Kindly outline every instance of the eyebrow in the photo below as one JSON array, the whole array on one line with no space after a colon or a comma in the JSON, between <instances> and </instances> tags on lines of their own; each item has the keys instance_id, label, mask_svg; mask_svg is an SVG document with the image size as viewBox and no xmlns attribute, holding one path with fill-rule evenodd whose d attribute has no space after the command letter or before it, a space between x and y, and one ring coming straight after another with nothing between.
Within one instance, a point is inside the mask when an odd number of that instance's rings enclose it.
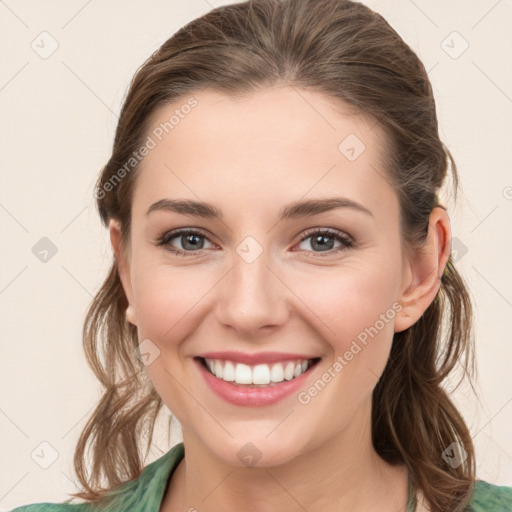
<instances>
[{"instance_id":1,"label":"eyebrow","mask_svg":"<svg viewBox=\"0 0 512 512\"><path fill-rule=\"evenodd\" d=\"M280 210L279 217L280 221L291 219L301 218L316 215L325 212L340 208L349 208L373 217L373 213L362 205L350 199L341 197L333 197L335 198L316 199L294 202L286 206ZM146 212L146 216L155 211L168 211L180 214L207 218L222 219L224 214L211 203L189 200L181 200L161 199L150 206Z\"/></svg>"}]
</instances>

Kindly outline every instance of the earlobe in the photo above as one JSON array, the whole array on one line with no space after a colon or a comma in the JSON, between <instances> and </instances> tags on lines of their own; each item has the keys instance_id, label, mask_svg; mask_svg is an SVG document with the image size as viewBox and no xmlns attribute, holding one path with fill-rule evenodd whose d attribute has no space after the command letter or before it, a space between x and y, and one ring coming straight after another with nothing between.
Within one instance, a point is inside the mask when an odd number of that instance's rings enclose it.
<instances>
[{"instance_id":1,"label":"earlobe","mask_svg":"<svg viewBox=\"0 0 512 512\"><path fill-rule=\"evenodd\" d=\"M400 332L412 326L423 314L435 298L441 286L441 278L451 252L451 232L449 218L443 207L435 207L430 214L427 239L422 247L416 251L411 260L406 262L406 277L403 281L408 285L399 298L402 308L395 322L395 332Z\"/></svg>"},{"instance_id":2,"label":"earlobe","mask_svg":"<svg viewBox=\"0 0 512 512\"><path fill-rule=\"evenodd\" d=\"M130 270L130 266L123 247L122 245L121 228L120 222L115 219L110 219L109 227L110 237L115 259L117 263L117 267L120 279L129 305L126 311L126 320L136 326L136 319L133 293L131 283Z\"/></svg>"},{"instance_id":3,"label":"earlobe","mask_svg":"<svg viewBox=\"0 0 512 512\"><path fill-rule=\"evenodd\" d=\"M134 325L137 325L135 317L135 310L133 306L133 305L130 304L127 308L125 313L126 319L129 322Z\"/></svg>"}]
</instances>

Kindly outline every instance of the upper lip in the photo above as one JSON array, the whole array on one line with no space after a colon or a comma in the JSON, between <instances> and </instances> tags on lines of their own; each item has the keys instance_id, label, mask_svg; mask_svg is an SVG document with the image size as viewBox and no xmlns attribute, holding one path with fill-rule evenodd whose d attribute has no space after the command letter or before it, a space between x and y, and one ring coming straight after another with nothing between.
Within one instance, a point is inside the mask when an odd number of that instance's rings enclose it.
<instances>
[{"instance_id":1,"label":"upper lip","mask_svg":"<svg viewBox=\"0 0 512 512\"><path fill-rule=\"evenodd\" d=\"M227 360L248 365L265 364L283 361L305 360L316 359L320 357L304 354L295 353L273 352L247 353L235 351L219 351L217 352L209 352L201 354L197 357L212 359Z\"/></svg>"}]
</instances>

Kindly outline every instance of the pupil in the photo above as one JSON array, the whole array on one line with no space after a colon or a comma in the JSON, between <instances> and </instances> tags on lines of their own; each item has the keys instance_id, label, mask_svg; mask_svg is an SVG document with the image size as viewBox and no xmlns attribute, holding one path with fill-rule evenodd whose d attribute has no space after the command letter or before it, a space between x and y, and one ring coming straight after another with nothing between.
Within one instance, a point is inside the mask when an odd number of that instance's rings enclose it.
<instances>
[{"instance_id":1,"label":"pupil","mask_svg":"<svg viewBox=\"0 0 512 512\"><path fill-rule=\"evenodd\" d=\"M184 235L185 243L182 245L186 248L187 244L191 239L195 239L196 243L199 238L197 235L192 235ZM195 246L193 242L189 248L190 249L194 250L198 249L197 244Z\"/></svg>"},{"instance_id":2,"label":"pupil","mask_svg":"<svg viewBox=\"0 0 512 512\"><path fill-rule=\"evenodd\" d=\"M332 243L332 237L321 235L314 237L315 244L316 243L318 243L321 250L328 250L333 248L330 246ZM325 240L329 240L330 239L331 240L331 244L326 244ZM326 247L326 245L329 245L329 247Z\"/></svg>"}]
</instances>

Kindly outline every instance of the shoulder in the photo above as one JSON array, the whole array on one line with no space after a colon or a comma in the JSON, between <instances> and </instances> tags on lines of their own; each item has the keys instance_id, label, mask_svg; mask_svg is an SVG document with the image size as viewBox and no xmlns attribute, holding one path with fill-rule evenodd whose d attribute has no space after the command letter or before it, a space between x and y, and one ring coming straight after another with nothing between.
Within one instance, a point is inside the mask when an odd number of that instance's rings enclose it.
<instances>
[{"instance_id":1,"label":"shoulder","mask_svg":"<svg viewBox=\"0 0 512 512\"><path fill-rule=\"evenodd\" d=\"M71 503L71 499L61 503L38 503L21 506L9 512L89 512L96 511L111 512L134 510L158 510L164 494L170 476L184 456L184 445L182 441L176 445L164 455L146 466L138 477L124 483L110 492L101 503L93 505L89 503Z\"/></svg>"},{"instance_id":2,"label":"shoulder","mask_svg":"<svg viewBox=\"0 0 512 512\"><path fill-rule=\"evenodd\" d=\"M512 511L512 487L494 485L482 480L477 480L474 485L473 492L471 499L471 512L508 512Z\"/></svg>"},{"instance_id":3,"label":"shoulder","mask_svg":"<svg viewBox=\"0 0 512 512\"><path fill-rule=\"evenodd\" d=\"M62 503L37 503L21 506L11 510L10 512L83 512L87 511L86 504L76 503L64 502Z\"/></svg>"}]
</instances>

